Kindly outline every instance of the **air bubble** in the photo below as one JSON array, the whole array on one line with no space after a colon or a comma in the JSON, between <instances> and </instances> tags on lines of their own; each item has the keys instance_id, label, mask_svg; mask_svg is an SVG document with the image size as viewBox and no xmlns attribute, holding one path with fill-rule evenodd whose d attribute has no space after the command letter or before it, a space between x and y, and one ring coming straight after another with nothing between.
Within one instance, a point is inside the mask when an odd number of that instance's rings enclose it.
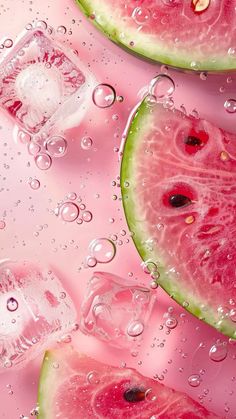
<instances>
[{"instance_id":1,"label":"air bubble","mask_svg":"<svg viewBox=\"0 0 236 419\"><path fill-rule=\"evenodd\" d=\"M82 138L81 141L81 148L85 150L89 150L92 146L93 142L91 138L87 136L86 136Z\"/></svg>"},{"instance_id":2,"label":"air bubble","mask_svg":"<svg viewBox=\"0 0 236 419\"><path fill-rule=\"evenodd\" d=\"M106 108L112 106L115 101L116 97L116 93L114 88L111 86L107 84L99 84L94 90L92 96L93 101L96 106L100 108Z\"/></svg>"},{"instance_id":3,"label":"air bubble","mask_svg":"<svg viewBox=\"0 0 236 419\"><path fill-rule=\"evenodd\" d=\"M36 166L41 170L48 170L51 166L52 162L51 158L48 154L44 153L41 153L36 155L35 160Z\"/></svg>"},{"instance_id":4,"label":"air bubble","mask_svg":"<svg viewBox=\"0 0 236 419\"><path fill-rule=\"evenodd\" d=\"M199 386L201 382L201 378L200 375L196 374L193 374L188 377L188 382L191 387L197 387Z\"/></svg>"},{"instance_id":5,"label":"air bubble","mask_svg":"<svg viewBox=\"0 0 236 419\"><path fill-rule=\"evenodd\" d=\"M139 25L140 23L141 25L147 23L150 18L150 11L147 9L143 7L136 7L133 11L132 16L133 20Z\"/></svg>"},{"instance_id":6,"label":"air bubble","mask_svg":"<svg viewBox=\"0 0 236 419\"><path fill-rule=\"evenodd\" d=\"M174 82L169 76L165 75L158 75L151 81L150 88L150 92L152 96L153 94L156 98L161 99L167 98L174 94L175 89L175 85Z\"/></svg>"},{"instance_id":7,"label":"air bubble","mask_svg":"<svg viewBox=\"0 0 236 419\"><path fill-rule=\"evenodd\" d=\"M144 326L142 322L137 320L132 322L131 322L127 328L127 334L132 337L136 337L142 334L144 330Z\"/></svg>"},{"instance_id":8,"label":"air bubble","mask_svg":"<svg viewBox=\"0 0 236 419\"><path fill-rule=\"evenodd\" d=\"M12 312L16 311L17 310L19 305L17 300L14 298L12 297L8 299L7 302L7 309Z\"/></svg>"},{"instance_id":9,"label":"air bubble","mask_svg":"<svg viewBox=\"0 0 236 419\"><path fill-rule=\"evenodd\" d=\"M100 378L98 372L94 371L92 371L88 373L87 377L87 381L91 384L99 384L100 380Z\"/></svg>"},{"instance_id":10,"label":"air bubble","mask_svg":"<svg viewBox=\"0 0 236 419\"><path fill-rule=\"evenodd\" d=\"M90 243L89 248L91 255L92 256L100 263L107 263L111 261L115 256L116 252L116 248L113 242L108 239L104 238L98 238L100 239L96 239Z\"/></svg>"},{"instance_id":11,"label":"air bubble","mask_svg":"<svg viewBox=\"0 0 236 419\"><path fill-rule=\"evenodd\" d=\"M0 221L0 230L3 230L6 226L6 225L5 221L1 220Z\"/></svg>"},{"instance_id":12,"label":"air bubble","mask_svg":"<svg viewBox=\"0 0 236 419\"><path fill-rule=\"evenodd\" d=\"M35 190L39 189L40 187L40 181L37 179L33 179L31 180L30 180L29 184L32 189Z\"/></svg>"},{"instance_id":13,"label":"air bubble","mask_svg":"<svg viewBox=\"0 0 236 419\"><path fill-rule=\"evenodd\" d=\"M38 28L42 28L40 29L46 30L47 28L47 23L44 21L40 20L36 23L36 27Z\"/></svg>"},{"instance_id":14,"label":"air bubble","mask_svg":"<svg viewBox=\"0 0 236 419\"><path fill-rule=\"evenodd\" d=\"M12 39L6 39L3 44L5 48L11 48L13 44L13 43Z\"/></svg>"},{"instance_id":15,"label":"air bubble","mask_svg":"<svg viewBox=\"0 0 236 419\"><path fill-rule=\"evenodd\" d=\"M225 101L224 106L225 110L229 113L232 114L230 113L235 113L236 111L236 100L234 99L229 99Z\"/></svg>"},{"instance_id":16,"label":"air bubble","mask_svg":"<svg viewBox=\"0 0 236 419\"><path fill-rule=\"evenodd\" d=\"M22 144L26 144L30 143L31 139L31 138L30 134L20 130L18 133L17 137Z\"/></svg>"},{"instance_id":17,"label":"air bubble","mask_svg":"<svg viewBox=\"0 0 236 419\"><path fill-rule=\"evenodd\" d=\"M178 323L177 319L173 317L168 317L165 322L166 327L170 328L168 329L173 329L177 327Z\"/></svg>"},{"instance_id":18,"label":"air bubble","mask_svg":"<svg viewBox=\"0 0 236 419\"><path fill-rule=\"evenodd\" d=\"M79 209L77 205L75 203L69 202L65 202L60 208L60 215L63 221L67 222L71 222L75 221L78 217L79 213Z\"/></svg>"},{"instance_id":19,"label":"air bubble","mask_svg":"<svg viewBox=\"0 0 236 419\"><path fill-rule=\"evenodd\" d=\"M92 213L89 211L84 211L83 216L82 214L83 221L88 222L90 222L92 219Z\"/></svg>"},{"instance_id":20,"label":"air bubble","mask_svg":"<svg viewBox=\"0 0 236 419\"><path fill-rule=\"evenodd\" d=\"M66 34L67 30L65 26L60 25L59 27L58 25L57 31L58 33L63 35Z\"/></svg>"},{"instance_id":21,"label":"air bubble","mask_svg":"<svg viewBox=\"0 0 236 419\"><path fill-rule=\"evenodd\" d=\"M39 153L40 149L40 147L37 143L33 142L30 142L28 145L28 150L29 154L35 156Z\"/></svg>"},{"instance_id":22,"label":"air bubble","mask_svg":"<svg viewBox=\"0 0 236 419\"><path fill-rule=\"evenodd\" d=\"M91 268L95 267L97 265L97 261L96 258L89 256L86 260L87 266Z\"/></svg>"},{"instance_id":23,"label":"air bubble","mask_svg":"<svg viewBox=\"0 0 236 419\"><path fill-rule=\"evenodd\" d=\"M67 142L64 137L58 136L53 136L47 140L45 145L48 152L52 157L61 157L65 155L67 148Z\"/></svg>"}]
</instances>

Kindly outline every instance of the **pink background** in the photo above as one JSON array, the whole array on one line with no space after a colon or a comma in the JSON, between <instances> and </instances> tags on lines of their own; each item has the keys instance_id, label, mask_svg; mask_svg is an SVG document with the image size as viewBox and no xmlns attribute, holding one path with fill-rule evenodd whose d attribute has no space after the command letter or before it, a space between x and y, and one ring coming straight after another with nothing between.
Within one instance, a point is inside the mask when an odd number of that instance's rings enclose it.
<instances>
[{"instance_id":1,"label":"pink background","mask_svg":"<svg viewBox=\"0 0 236 419\"><path fill-rule=\"evenodd\" d=\"M130 111L140 98L139 92L160 70L159 66L145 62L124 52L107 40L86 21L72 0L29 1L25 0L3 0L0 9L0 38L15 38L28 23L43 20L55 28L63 24L67 29L67 34L57 36L65 45L78 50L80 58L93 73L98 81L111 84L124 99L123 103L117 103L107 110L96 108L91 101L90 110L79 127L72 129L66 133L68 141L68 152L65 157L54 161L50 170L43 172L37 169L25 146L14 141L13 134L14 125L5 114L0 113L0 220L6 210L6 228L0 231L0 258L25 259L42 261L53 267L63 281L64 286L71 294L78 309L88 280L95 269L112 272L128 278L128 273L133 272L133 279L146 284L150 282L140 266L140 260L131 241L127 244L128 233L120 199L120 189L110 183L119 175L118 153L114 151L114 147L119 147L122 134ZM101 360L108 359L117 366L123 362L152 377L157 373L160 377L167 368L163 382L177 389L184 391L197 400L202 396L205 406L226 418L236 418L236 385L235 372L236 346L229 345L228 357L223 362L215 363L208 358L208 351L218 338L227 339L188 314L183 317L179 317L184 311L158 288L156 306L138 355L135 359L126 351L116 350L92 338L84 337L78 331L74 336L75 344L83 351ZM184 105L189 113L195 108L201 117L205 117L223 127L236 132L235 115L229 115L224 109L224 100L235 97L236 80L233 74L227 83L227 74L209 76L206 81L201 80L198 74L186 74L170 71L176 86L174 98L176 106ZM26 417L36 405L37 385L41 356L35 361L20 371L10 370L0 376L0 418L18 419L23 413ZM108 237L114 233L125 243L117 246L116 258L109 264L84 269L82 264L88 254L88 245L93 238ZM64 223L49 212L70 192L76 192L93 216L91 223ZM170 306L174 306L174 313L179 322L177 328L168 335L158 327L163 323L163 315ZM187 381L189 375L199 373L199 369L205 369L201 385L196 388L190 387ZM85 134L93 138L93 147L86 151L81 148L80 141ZM41 181L41 189L33 191L28 184L29 177L35 177ZM125 238L119 233L124 228L127 233ZM225 86L225 93L219 93L220 86ZM118 200L112 200L112 195L118 195ZM115 218L115 223L109 223L109 218ZM47 228L40 230L40 226L46 224ZM157 346L164 341L164 347ZM7 385L11 385L12 395ZM203 341L204 347L198 347ZM115 113L119 119L112 117Z\"/></svg>"}]
</instances>

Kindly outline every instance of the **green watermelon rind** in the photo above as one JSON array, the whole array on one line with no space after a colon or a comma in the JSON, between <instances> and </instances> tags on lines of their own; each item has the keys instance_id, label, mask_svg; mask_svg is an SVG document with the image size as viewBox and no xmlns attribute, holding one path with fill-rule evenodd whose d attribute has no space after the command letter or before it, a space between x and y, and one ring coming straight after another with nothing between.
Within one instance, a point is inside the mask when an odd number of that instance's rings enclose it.
<instances>
[{"instance_id":1,"label":"green watermelon rind","mask_svg":"<svg viewBox=\"0 0 236 419\"><path fill-rule=\"evenodd\" d=\"M53 405L48 405L53 402L58 386L61 382L58 382L58 373L57 369L53 367L53 363L57 361L56 360L53 351L48 350L45 354L42 365L39 382L38 393L38 402L39 412L38 419L55 419L53 412Z\"/></svg>"},{"instance_id":2,"label":"green watermelon rind","mask_svg":"<svg viewBox=\"0 0 236 419\"><path fill-rule=\"evenodd\" d=\"M144 262L149 261L158 262L158 269L160 273L159 284L174 300L185 308L196 317L204 321L215 328L219 331L228 336L235 339L235 326L229 320L224 319L219 325L219 320L214 310L208 306L208 310L202 310L201 307L206 306L203 300L199 300L191 294L191 290L181 290L179 283L172 278L165 274L165 267L158 254L158 249L150 250L146 249L145 244L149 237L149 232L144 228L141 232L140 225L140 220L142 215L138 208L138 203L135 194L134 175L134 167L136 160L135 152L138 147L139 141L142 141L142 133L147 133L147 127L152 125L152 114L151 109L144 100L138 108L131 124L124 148L121 169L121 189L123 205L126 218L129 229L132 234L132 238L140 256ZM127 182L132 184L132 188L127 186ZM186 307L186 301L189 305Z\"/></svg>"},{"instance_id":3,"label":"green watermelon rind","mask_svg":"<svg viewBox=\"0 0 236 419\"><path fill-rule=\"evenodd\" d=\"M111 40L126 50L145 59L164 64L169 65L175 68L186 70L194 70L191 67L191 61L198 61L197 71L208 71L212 72L219 71L225 71L234 70L236 67L236 60L229 57L227 53L225 55L214 57L207 54L205 59L198 60L197 57L182 54L178 50L174 52L162 42L158 42L157 38L147 34L141 34L135 30L129 31L125 30L125 39L121 39L119 35L121 31L117 29L121 26L122 21L118 22L118 24L114 26L112 19L109 18L109 6L103 4L104 0L76 0L81 10L88 18L94 15L94 19L90 19L93 24ZM135 46L131 48L130 44L135 38ZM97 2L99 3L99 7L93 6ZM194 51L192 48L192 55Z\"/></svg>"}]
</instances>

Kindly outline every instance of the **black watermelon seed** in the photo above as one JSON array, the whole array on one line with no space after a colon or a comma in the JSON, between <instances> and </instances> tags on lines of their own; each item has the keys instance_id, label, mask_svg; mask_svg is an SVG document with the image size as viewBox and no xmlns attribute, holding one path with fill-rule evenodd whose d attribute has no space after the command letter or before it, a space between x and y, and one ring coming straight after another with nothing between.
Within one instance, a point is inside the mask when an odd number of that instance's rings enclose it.
<instances>
[{"instance_id":1,"label":"black watermelon seed","mask_svg":"<svg viewBox=\"0 0 236 419\"><path fill-rule=\"evenodd\" d=\"M124 392L124 398L127 402L136 403L134 402L139 402L145 400L145 391L137 387L135 387L130 389L129 389Z\"/></svg>"},{"instance_id":2,"label":"black watermelon seed","mask_svg":"<svg viewBox=\"0 0 236 419\"><path fill-rule=\"evenodd\" d=\"M193 136L189 136L185 138L184 141L185 144L191 146L200 146L202 145L202 141L197 137Z\"/></svg>"},{"instance_id":3,"label":"black watermelon seed","mask_svg":"<svg viewBox=\"0 0 236 419\"><path fill-rule=\"evenodd\" d=\"M187 196L180 194L174 194L169 197L169 203L172 207L177 208L183 207L189 205L191 202L190 198L187 197Z\"/></svg>"}]
</instances>

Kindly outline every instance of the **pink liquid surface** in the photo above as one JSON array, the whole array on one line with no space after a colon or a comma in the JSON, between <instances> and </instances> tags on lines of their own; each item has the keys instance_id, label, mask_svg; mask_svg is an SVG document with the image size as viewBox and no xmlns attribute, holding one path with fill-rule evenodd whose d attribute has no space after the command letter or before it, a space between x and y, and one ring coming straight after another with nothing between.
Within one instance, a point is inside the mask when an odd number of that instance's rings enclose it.
<instances>
[{"instance_id":1,"label":"pink liquid surface","mask_svg":"<svg viewBox=\"0 0 236 419\"><path fill-rule=\"evenodd\" d=\"M60 25L66 26L67 34L56 36L66 47L78 50L80 59L94 75L98 83L107 83L115 88L117 95L125 97L122 103L118 102L106 109L99 109L91 102L87 113L79 126L67 131L68 151L64 157L54 161L49 171L42 171L37 168L25 145L15 142L13 134L14 125L7 115L1 112L0 171L0 220L4 215L5 227L0 230L0 258L17 260L26 259L46 263L57 272L71 296L78 310L86 288L87 281L95 271L101 270L113 273L125 278L133 279L135 283L149 285L150 280L141 267L141 263L128 232L120 198L120 189L112 181L119 183L119 170L118 151L123 131L131 110L140 99L139 91L151 81L160 71L160 66L148 63L130 55L108 41L88 23L72 0L24 1L3 0L0 10L0 38L15 38L27 24L42 20L56 29ZM184 391L197 400L203 400L204 406L225 418L236 418L236 400L234 396L236 389L235 367L236 347L230 344L226 360L217 363L210 360L208 354L210 347L219 339L227 341L225 337L191 316L169 298L162 290L158 289L156 304L149 323L143 335L143 340L138 354L135 358L126 350L115 349L93 338L87 337L78 332L74 333L74 342L79 349L101 361L105 359L116 365L126 364L151 377L158 375L163 382L176 389ZM176 87L174 95L175 106L180 107L183 103L189 113L196 108L201 118L206 118L224 128L236 132L235 116L224 111L224 102L236 94L236 80L234 75L213 75L202 81L198 74L186 74L169 70L169 75L173 78ZM29 416L32 409L36 406L37 388L41 356L21 370L8 370L0 376L0 389L1 395L0 418L17 419L22 415ZM91 222L75 223L64 223L52 213L58 202L71 192L75 192L93 215ZM84 268L83 263L87 256L89 244L93 239L117 235L118 239L116 256L111 262L91 268ZM163 323L163 315L171 305L173 309L179 325L167 336L165 328L159 328ZM201 385L193 389L188 383L188 377L192 374L198 374L201 369L203 373ZM81 139L85 136L91 137L94 145L88 150L81 149ZM31 189L28 182L30 177L40 180L40 188L36 190ZM218 92L222 85L225 89L223 93ZM125 237L120 233L125 230Z\"/></svg>"}]
</instances>

